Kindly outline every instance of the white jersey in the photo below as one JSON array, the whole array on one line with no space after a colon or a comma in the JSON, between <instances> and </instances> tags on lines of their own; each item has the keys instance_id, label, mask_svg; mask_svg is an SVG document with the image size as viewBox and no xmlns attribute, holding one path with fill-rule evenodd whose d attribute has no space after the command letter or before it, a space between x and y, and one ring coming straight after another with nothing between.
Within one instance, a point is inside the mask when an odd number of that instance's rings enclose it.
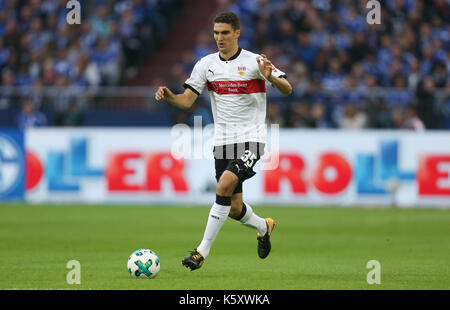
<instances>
[{"instance_id":1,"label":"white jersey","mask_svg":"<svg viewBox=\"0 0 450 310\"><path fill-rule=\"evenodd\" d=\"M266 143L267 135L265 122L266 112L266 80L260 71L256 59L261 56L240 48L234 56L227 60L220 57L219 52L208 55L200 59L195 65L190 77L186 81L183 87L188 88L200 95L206 85L210 94L212 112L214 120L214 146L248 142L257 142ZM272 74L277 77L286 77L285 73L273 67Z\"/></svg>"}]
</instances>

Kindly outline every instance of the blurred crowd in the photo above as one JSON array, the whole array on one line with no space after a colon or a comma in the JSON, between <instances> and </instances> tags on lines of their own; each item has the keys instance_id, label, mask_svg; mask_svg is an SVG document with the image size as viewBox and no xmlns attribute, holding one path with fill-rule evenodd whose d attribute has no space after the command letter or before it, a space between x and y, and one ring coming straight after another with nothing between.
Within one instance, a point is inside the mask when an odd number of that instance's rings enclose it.
<instances>
[{"instance_id":1,"label":"blurred crowd","mask_svg":"<svg viewBox=\"0 0 450 310\"><path fill-rule=\"evenodd\" d=\"M68 24L66 19L70 9L66 8L68 0L0 0L0 87L0 110L20 105L24 108L19 118L21 126L29 123L48 124L42 120L45 114L24 122L25 116L47 105L55 109L58 115L50 122L58 124L66 120L66 114L70 116L81 102L71 102L71 97L58 94L41 95L41 89L46 86L53 86L69 89L74 93L88 90L95 94L96 87L117 85L136 71L139 63L147 57L150 51L167 36L168 24L175 9L180 7L183 1L179 0L150 1L144 0L119 0L115 1L97 0L79 0L82 15L80 24Z\"/></svg>"},{"instance_id":2,"label":"blurred crowd","mask_svg":"<svg viewBox=\"0 0 450 310\"><path fill-rule=\"evenodd\" d=\"M367 24L367 0L307 0L303 1L289 0L284 1L268 0L221 0L222 8L235 12L240 17L241 25L240 47L259 53L264 53L278 67L287 73L288 79L294 88L293 96L281 99L271 87L268 92L267 122L287 127L336 128L397 128L430 129L443 128L450 117L450 2L445 0L380 0L381 14L381 24ZM190 61L183 63L184 73L189 74L194 62L206 55L217 51L210 28L197 36L197 44Z\"/></svg>"},{"instance_id":3,"label":"blurred crowd","mask_svg":"<svg viewBox=\"0 0 450 310\"><path fill-rule=\"evenodd\" d=\"M274 88L268 87L267 123L278 123L283 127L330 128L371 128L450 129L450 4L448 0L379 0L381 11L381 24L367 24L367 0L234 0L217 0L219 11L229 10L237 13L241 21L240 46L256 53L264 53L278 67L285 72L294 89L293 94L287 97L280 96ZM44 102L58 101L57 109L61 111L52 122L56 124L83 124L80 102L74 103L62 95L54 94L50 99L34 95L41 87L50 85L71 88L75 91L119 84L135 72L139 64L160 41L168 40L168 23L184 0L156 0L80 1L83 9L83 22L78 27L66 24L66 0L0 0L0 66L1 78L0 109L19 103L23 105L23 114L31 113L28 102L32 102L34 113L38 113ZM180 63L173 64L170 86L176 91L183 91L182 86L197 60L206 55L217 51L210 25L194 39L196 43L194 50L182 54ZM205 92L189 112L178 111L173 118L173 123L184 122L192 124L194 116L201 115L207 123L212 122L208 96ZM25 100L8 90L8 86L22 86ZM34 117L33 122L45 124L41 117Z\"/></svg>"}]
</instances>

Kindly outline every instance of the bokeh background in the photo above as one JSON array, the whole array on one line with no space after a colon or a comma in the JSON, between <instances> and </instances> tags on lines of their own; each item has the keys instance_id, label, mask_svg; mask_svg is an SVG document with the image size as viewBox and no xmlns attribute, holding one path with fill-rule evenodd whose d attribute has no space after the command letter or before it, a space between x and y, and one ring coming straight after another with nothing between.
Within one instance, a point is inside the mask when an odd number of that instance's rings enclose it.
<instances>
[{"instance_id":1,"label":"bokeh background","mask_svg":"<svg viewBox=\"0 0 450 310\"><path fill-rule=\"evenodd\" d=\"M267 123L279 123L281 127L375 129L450 129L450 3L445 0L381 0L381 25L366 23L366 0L307 0L303 1L247 0L188 1L178 0L92 0L81 0L82 16L81 25L69 25L66 21L67 10L65 0L0 0L0 126L23 128L33 126L171 126L177 123L193 124L193 116L202 115L204 125L212 122L208 92L204 93L189 111L180 111L165 103L155 103L154 87L167 84L175 93L184 91L182 86L197 60L206 55L217 51L212 33L212 19L217 12L227 10L237 13L241 20L240 46L256 53L264 53L278 67L286 73L294 89L292 95L283 98L274 88L268 88Z\"/></svg>"}]
</instances>

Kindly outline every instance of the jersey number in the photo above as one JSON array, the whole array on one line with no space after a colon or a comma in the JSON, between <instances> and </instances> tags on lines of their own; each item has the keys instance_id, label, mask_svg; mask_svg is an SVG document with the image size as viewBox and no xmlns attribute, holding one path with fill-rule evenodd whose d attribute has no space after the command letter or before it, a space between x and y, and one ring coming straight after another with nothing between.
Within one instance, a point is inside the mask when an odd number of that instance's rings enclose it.
<instances>
[{"instance_id":1,"label":"jersey number","mask_svg":"<svg viewBox=\"0 0 450 310\"><path fill-rule=\"evenodd\" d=\"M252 168L253 164L254 164L254 160L257 159L257 156L249 150L247 150L243 153L245 154L241 156L241 160L244 162L244 166L245 166L248 168Z\"/></svg>"}]
</instances>

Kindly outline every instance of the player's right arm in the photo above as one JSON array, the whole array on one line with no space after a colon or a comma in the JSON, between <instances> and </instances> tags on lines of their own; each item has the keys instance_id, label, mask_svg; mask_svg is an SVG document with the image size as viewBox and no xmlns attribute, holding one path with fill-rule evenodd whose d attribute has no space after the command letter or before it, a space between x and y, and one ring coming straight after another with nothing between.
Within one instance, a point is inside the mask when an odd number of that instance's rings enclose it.
<instances>
[{"instance_id":1,"label":"player's right arm","mask_svg":"<svg viewBox=\"0 0 450 310\"><path fill-rule=\"evenodd\" d=\"M164 100L170 103L176 107L183 109L189 109L201 93L205 86L207 81L205 72L207 67L207 62L203 61L200 59L195 65L191 74L184 84L185 89L184 93L175 95L169 88L165 86L159 87L155 94L155 100Z\"/></svg>"},{"instance_id":2,"label":"player's right arm","mask_svg":"<svg viewBox=\"0 0 450 310\"><path fill-rule=\"evenodd\" d=\"M195 101L197 99L198 95L189 88L186 88L185 92L181 94L174 94L167 86L159 87L155 94L155 98L157 101L164 100L168 102L178 108L185 109L189 109Z\"/></svg>"}]
</instances>

